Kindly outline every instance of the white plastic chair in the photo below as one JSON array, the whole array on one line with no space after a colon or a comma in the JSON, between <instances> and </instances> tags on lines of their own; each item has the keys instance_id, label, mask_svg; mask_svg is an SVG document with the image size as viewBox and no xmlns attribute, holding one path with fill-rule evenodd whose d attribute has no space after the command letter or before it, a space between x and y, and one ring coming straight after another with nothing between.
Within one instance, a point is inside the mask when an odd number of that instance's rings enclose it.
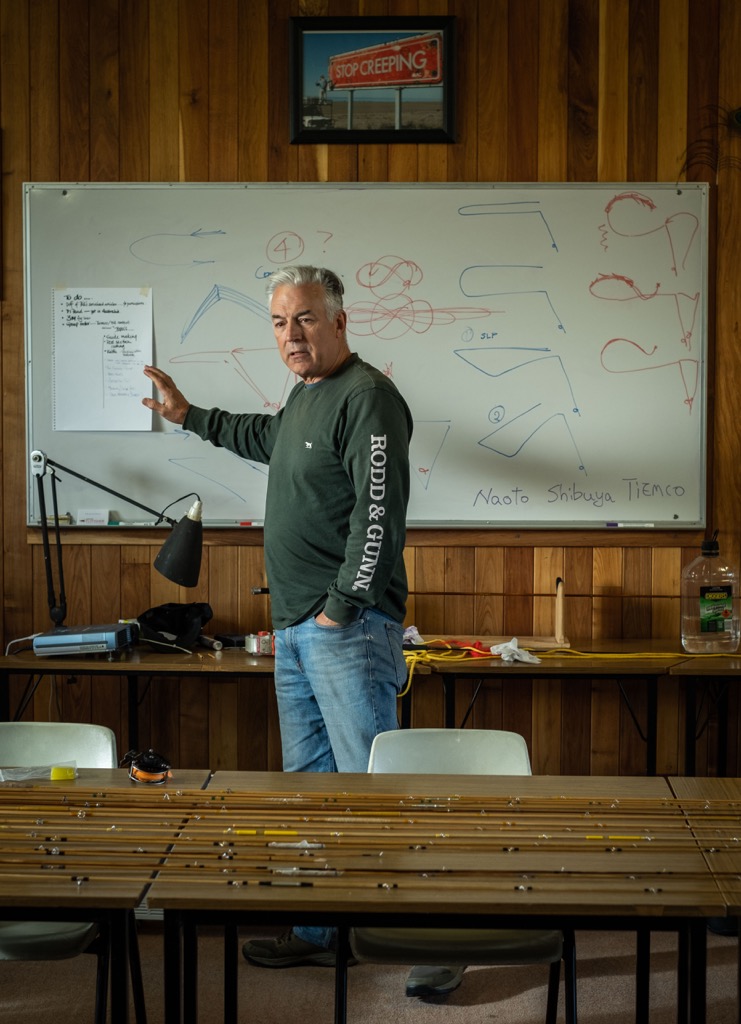
<instances>
[{"instance_id":1,"label":"white plastic chair","mask_svg":"<svg viewBox=\"0 0 741 1024\"><path fill-rule=\"evenodd\" d=\"M513 732L477 729L428 728L390 731L376 735L371 748L368 767L368 773L440 774L525 775L532 774L528 749L523 737Z\"/></svg>"},{"instance_id":2,"label":"white plastic chair","mask_svg":"<svg viewBox=\"0 0 741 1024\"><path fill-rule=\"evenodd\" d=\"M372 927L353 927L349 933L351 951L357 960L376 963L448 965L485 964L550 964L546 1018L547 1024L556 1024L561 960L564 960L566 1024L576 1024L576 963L573 931L522 929L471 929ZM368 772L440 774L531 775L531 767L527 746L522 735L506 731L462 729L404 729L380 734L373 740Z\"/></svg>"},{"instance_id":3,"label":"white plastic chair","mask_svg":"<svg viewBox=\"0 0 741 1024\"><path fill-rule=\"evenodd\" d=\"M34 767L75 761L78 768L109 768L118 766L116 737L112 730L104 726L83 723L39 722L0 722L0 767ZM0 921L0 961L39 961L68 959L85 952L97 955L95 1022L100 1024L106 1023L110 948L108 939L97 922L31 921ZM134 1004L137 1023L146 1024L146 1013L134 916L132 912L130 923L131 942L129 951Z\"/></svg>"},{"instance_id":4,"label":"white plastic chair","mask_svg":"<svg viewBox=\"0 0 741 1024\"><path fill-rule=\"evenodd\" d=\"M0 766L26 767L49 764L53 761L61 763L75 761L80 768L106 768L117 767L117 748L115 734L107 727L95 724L50 722L0 722Z\"/></svg>"}]
</instances>

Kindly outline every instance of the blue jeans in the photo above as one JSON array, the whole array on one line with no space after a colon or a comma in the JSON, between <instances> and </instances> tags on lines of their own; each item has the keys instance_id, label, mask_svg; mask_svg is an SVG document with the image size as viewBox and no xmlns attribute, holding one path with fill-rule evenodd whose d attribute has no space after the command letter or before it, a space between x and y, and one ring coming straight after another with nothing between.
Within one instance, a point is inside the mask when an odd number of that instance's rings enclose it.
<instances>
[{"instance_id":1,"label":"blue jeans","mask_svg":"<svg viewBox=\"0 0 741 1024\"><path fill-rule=\"evenodd\" d=\"M284 771L366 772L372 741L376 734L398 728L397 697L406 682L406 666L403 654L403 626L370 608L347 626L335 627L318 625L313 617L275 633L275 684L278 704ZM332 944L334 933L332 928L302 927L293 930L304 940L325 948Z\"/></svg>"}]
</instances>

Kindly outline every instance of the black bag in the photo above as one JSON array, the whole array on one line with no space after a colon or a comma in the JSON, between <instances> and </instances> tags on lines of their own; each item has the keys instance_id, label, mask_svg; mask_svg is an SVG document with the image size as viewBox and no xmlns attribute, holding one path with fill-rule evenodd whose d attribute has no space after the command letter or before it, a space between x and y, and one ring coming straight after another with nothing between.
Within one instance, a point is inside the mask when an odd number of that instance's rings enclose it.
<instances>
[{"instance_id":1,"label":"black bag","mask_svg":"<svg viewBox=\"0 0 741 1024\"><path fill-rule=\"evenodd\" d=\"M169 603L148 609L138 617L140 639L158 649L166 648L187 650L194 646L206 623L214 616L210 604L197 602L188 604Z\"/></svg>"}]
</instances>

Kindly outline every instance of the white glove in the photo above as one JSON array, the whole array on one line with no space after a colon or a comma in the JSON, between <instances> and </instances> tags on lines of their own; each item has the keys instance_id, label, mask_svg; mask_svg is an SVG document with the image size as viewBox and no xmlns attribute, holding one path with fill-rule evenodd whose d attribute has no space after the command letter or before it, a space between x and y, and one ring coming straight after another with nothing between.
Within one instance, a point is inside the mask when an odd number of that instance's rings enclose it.
<instances>
[{"instance_id":1,"label":"white glove","mask_svg":"<svg viewBox=\"0 0 741 1024\"><path fill-rule=\"evenodd\" d=\"M529 652L519 648L518 642L517 638L513 638L511 641L490 647L491 655L500 655L503 662L509 663L517 661L533 664L540 664L542 660Z\"/></svg>"}]
</instances>

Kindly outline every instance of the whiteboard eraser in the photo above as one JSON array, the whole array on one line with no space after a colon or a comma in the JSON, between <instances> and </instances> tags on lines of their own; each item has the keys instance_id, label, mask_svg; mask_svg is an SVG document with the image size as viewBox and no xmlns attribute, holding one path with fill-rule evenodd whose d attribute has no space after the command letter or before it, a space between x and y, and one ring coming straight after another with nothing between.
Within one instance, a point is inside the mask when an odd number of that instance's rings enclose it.
<instances>
[{"instance_id":1,"label":"whiteboard eraser","mask_svg":"<svg viewBox=\"0 0 741 1024\"><path fill-rule=\"evenodd\" d=\"M79 509L77 519L78 525L101 526L107 526L109 521L109 509Z\"/></svg>"}]
</instances>

